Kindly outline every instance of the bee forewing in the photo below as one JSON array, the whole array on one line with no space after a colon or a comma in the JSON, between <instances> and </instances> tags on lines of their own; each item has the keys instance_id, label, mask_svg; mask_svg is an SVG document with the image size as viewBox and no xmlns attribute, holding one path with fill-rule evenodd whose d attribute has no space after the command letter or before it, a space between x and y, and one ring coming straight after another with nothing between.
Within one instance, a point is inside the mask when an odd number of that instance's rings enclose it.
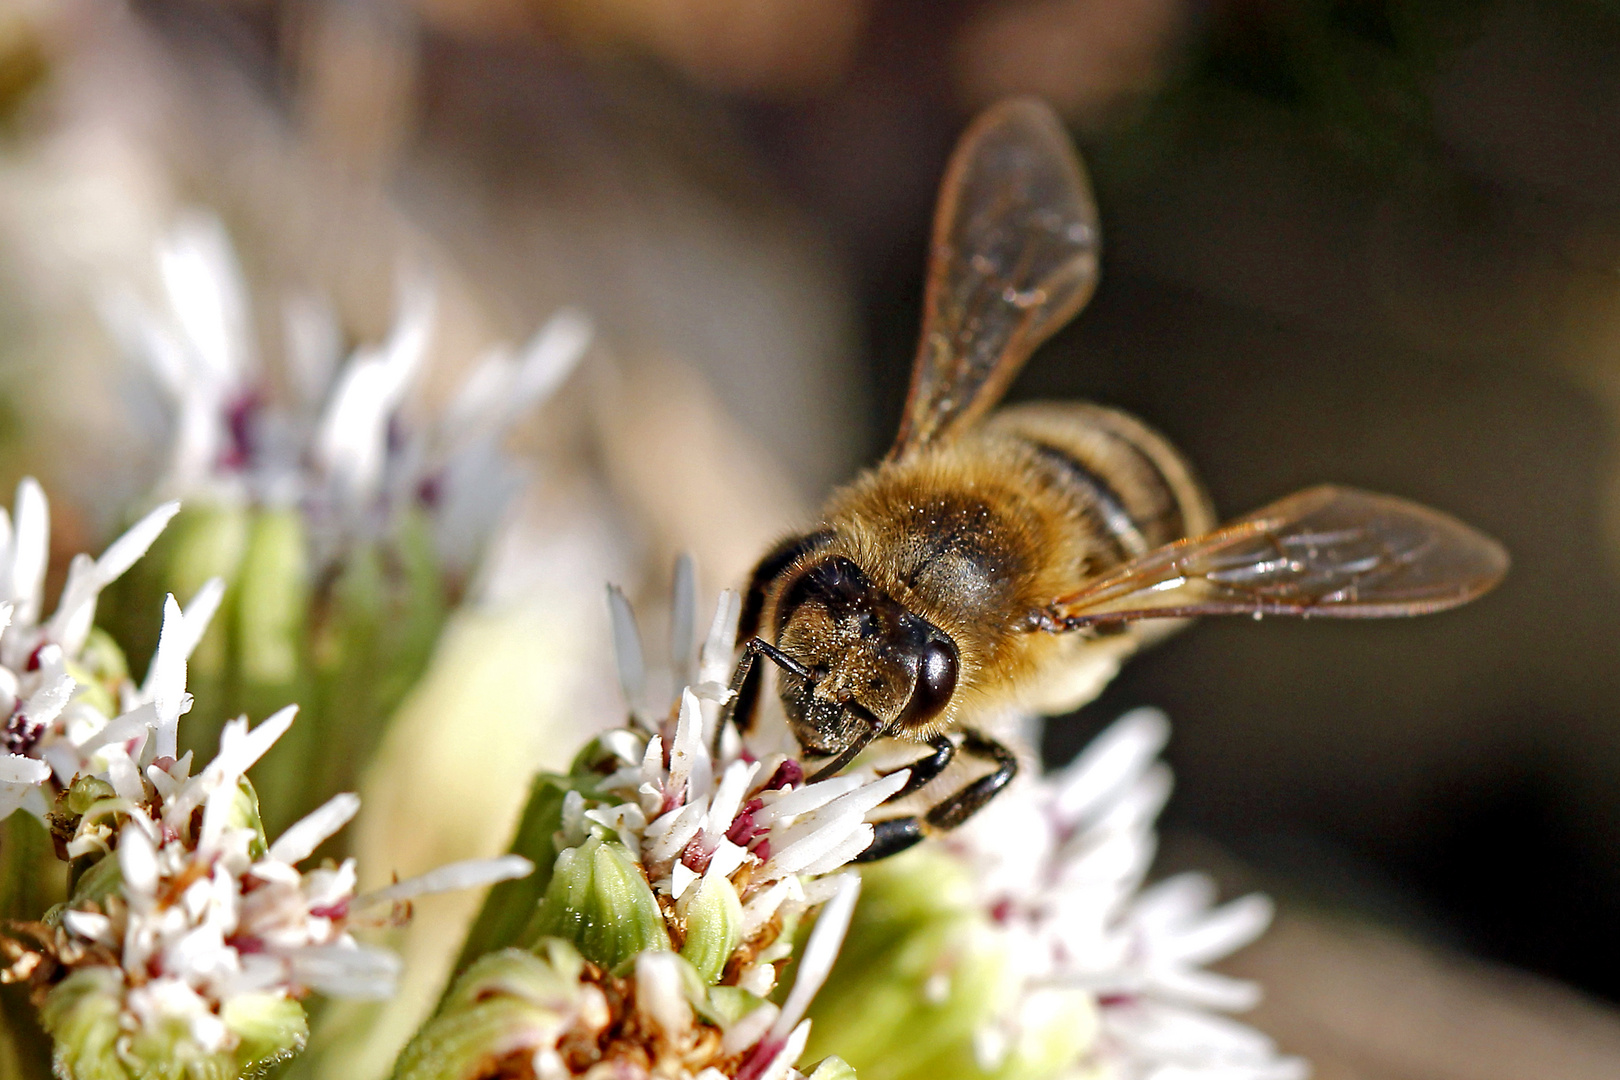
<instances>
[{"instance_id":1,"label":"bee forewing","mask_svg":"<svg viewBox=\"0 0 1620 1080\"><path fill-rule=\"evenodd\" d=\"M1396 497L1324 485L1299 492L1209 534L1180 541L1147 554L1049 606L1044 620L1050 628L1073 629L1093 623L1221 614L1264 614L1352 618L1414 615L1447 609L1474 599L1494 586L1508 569L1509 556L1497 541L1441 512Z\"/></svg>"},{"instance_id":2,"label":"bee forewing","mask_svg":"<svg viewBox=\"0 0 1620 1080\"><path fill-rule=\"evenodd\" d=\"M933 232L922 330L909 396L891 458L967 424L994 405L1031 352L1082 308L1094 290L1098 271L1099 234L1095 202L1088 181L1062 123L1047 105L1035 99L1012 99L986 110L965 133L952 157L941 192Z\"/></svg>"}]
</instances>

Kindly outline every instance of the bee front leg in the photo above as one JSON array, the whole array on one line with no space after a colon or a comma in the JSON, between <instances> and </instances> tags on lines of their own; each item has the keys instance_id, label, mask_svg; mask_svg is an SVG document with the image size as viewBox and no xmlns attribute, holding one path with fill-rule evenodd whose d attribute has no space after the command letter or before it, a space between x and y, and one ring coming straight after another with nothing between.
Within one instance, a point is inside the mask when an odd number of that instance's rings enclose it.
<instances>
[{"instance_id":1,"label":"bee front leg","mask_svg":"<svg viewBox=\"0 0 1620 1080\"><path fill-rule=\"evenodd\" d=\"M933 752L907 766L911 771L909 779L903 787L885 802L896 801L916 792L941 775L954 759L958 747L945 736L937 736L929 741Z\"/></svg>"},{"instance_id":2,"label":"bee front leg","mask_svg":"<svg viewBox=\"0 0 1620 1080\"><path fill-rule=\"evenodd\" d=\"M961 751L995 762L995 769L937 804L923 815L890 819L876 823L873 842L853 861L870 862L897 854L914 845L930 833L956 828L984 806L1014 779L1018 771L1017 756L1001 743L972 730L966 732Z\"/></svg>"}]
</instances>

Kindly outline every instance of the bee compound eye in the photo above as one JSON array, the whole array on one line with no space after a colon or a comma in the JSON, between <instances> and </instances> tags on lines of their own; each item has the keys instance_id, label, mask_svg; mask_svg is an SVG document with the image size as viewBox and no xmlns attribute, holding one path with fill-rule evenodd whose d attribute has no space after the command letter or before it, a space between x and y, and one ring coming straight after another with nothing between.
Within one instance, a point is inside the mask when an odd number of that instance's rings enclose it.
<instances>
[{"instance_id":1,"label":"bee compound eye","mask_svg":"<svg viewBox=\"0 0 1620 1080\"><path fill-rule=\"evenodd\" d=\"M959 661L954 643L945 638L934 638L927 642L920 653L916 680L910 697L898 721L900 727L914 727L928 722L944 710L954 693L959 677Z\"/></svg>"}]
</instances>

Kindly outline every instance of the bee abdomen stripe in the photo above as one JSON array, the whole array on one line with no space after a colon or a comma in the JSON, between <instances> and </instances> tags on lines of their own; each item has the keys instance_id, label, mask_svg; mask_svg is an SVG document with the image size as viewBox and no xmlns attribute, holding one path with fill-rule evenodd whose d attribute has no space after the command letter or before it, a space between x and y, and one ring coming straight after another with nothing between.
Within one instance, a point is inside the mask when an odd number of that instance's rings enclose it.
<instances>
[{"instance_id":1,"label":"bee abdomen stripe","mask_svg":"<svg viewBox=\"0 0 1620 1080\"><path fill-rule=\"evenodd\" d=\"M1145 554L1150 546L1119 494L1105 478L1062 448L1033 439L1025 439L1041 459L1057 467L1060 475L1082 493L1082 503L1093 511L1115 547L1120 562Z\"/></svg>"},{"instance_id":2,"label":"bee abdomen stripe","mask_svg":"<svg viewBox=\"0 0 1620 1080\"><path fill-rule=\"evenodd\" d=\"M1186 521L1182 501L1183 493L1175 487L1158 460L1137 441L1107 427L1098 427L1100 431L1116 443L1127 448L1131 455L1142 464L1155 481L1164 501L1164 510L1152 520L1153 530L1158 535L1146 536L1149 530L1141 529L1149 549L1183 537L1186 533Z\"/></svg>"}]
</instances>

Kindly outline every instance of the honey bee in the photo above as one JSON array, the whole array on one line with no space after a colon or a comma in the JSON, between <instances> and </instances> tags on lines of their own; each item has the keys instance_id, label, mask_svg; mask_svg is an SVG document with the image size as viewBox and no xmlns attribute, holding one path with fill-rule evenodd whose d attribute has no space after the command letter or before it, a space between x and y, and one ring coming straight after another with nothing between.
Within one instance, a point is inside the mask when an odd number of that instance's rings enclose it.
<instances>
[{"instance_id":1,"label":"honey bee","mask_svg":"<svg viewBox=\"0 0 1620 1080\"><path fill-rule=\"evenodd\" d=\"M1507 570L1508 556L1497 542L1446 514L1393 497L1333 486L1311 487L1217 529L1212 505L1185 459L1160 434L1119 411L1084 403L1042 403L991 410L1032 351L1079 312L1094 291L1099 265L1098 212L1084 170L1057 116L1039 101L1018 98L991 107L970 126L950 158L933 227L921 338L899 433L885 460L833 495L815 529L782 540L757 563L743 600L738 640L741 651L723 720L747 730L758 702L760 656L778 666L777 690L788 725L806 753L830 758L814 778L834 775L880 737L924 745L899 799L929 785L961 753L984 759L991 769L920 814L881 821L863 860L886 857L963 822L1014 779L1017 755L973 723L1013 706L1040 712L1065 712L1094 696L1125 656L1194 615L1233 614L1355 618L1414 615L1461 605L1492 588Z\"/></svg>"}]
</instances>

